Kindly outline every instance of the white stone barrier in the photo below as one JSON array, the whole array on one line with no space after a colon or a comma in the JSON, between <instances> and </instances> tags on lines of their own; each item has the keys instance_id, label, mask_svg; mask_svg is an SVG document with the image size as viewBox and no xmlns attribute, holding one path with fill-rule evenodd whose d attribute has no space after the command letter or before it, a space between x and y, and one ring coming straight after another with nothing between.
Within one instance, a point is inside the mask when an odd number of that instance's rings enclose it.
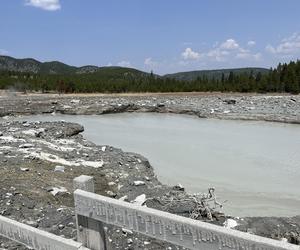
<instances>
[{"instance_id":1,"label":"white stone barrier","mask_svg":"<svg viewBox=\"0 0 300 250\"><path fill-rule=\"evenodd\" d=\"M7 218L0 215L0 235L13 241L15 241L28 247L32 249L39 250L87 250L87 248L83 247L83 244L72 240L63 238L47 232L32 227L18 222Z\"/></svg>"},{"instance_id":2,"label":"white stone barrier","mask_svg":"<svg viewBox=\"0 0 300 250\"><path fill-rule=\"evenodd\" d=\"M91 232L94 237L89 237L88 230L85 230L86 234L83 242L89 239L92 242L98 242L93 247L91 244L87 245L91 250L105 249L105 240L103 237L103 233L95 234L102 226L96 222L102 222L132 230L150 237L171 243L191 249L196 249L211 250L222 249L227 250L231 249L246 250L300 250L300 247L291 244L241 232L236 230L228 229L218 226L153 209L125 202L77 189L74 193L76 215L78 219L78 229L81 230L90 228L86 218L91 219ZM97 245L100 241L102 246Z\"/></svg>"}]
</instances>

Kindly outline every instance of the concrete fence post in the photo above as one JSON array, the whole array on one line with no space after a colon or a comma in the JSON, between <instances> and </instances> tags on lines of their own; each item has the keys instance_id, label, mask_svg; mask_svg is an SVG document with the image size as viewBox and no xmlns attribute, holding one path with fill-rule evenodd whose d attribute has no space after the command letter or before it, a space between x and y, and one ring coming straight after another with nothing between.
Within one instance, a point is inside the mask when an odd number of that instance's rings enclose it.
<instances>
[{"instance_id":1,"label":"concrete fence post","mask_svg":"<svg viewBox=\"0 0 300 250\"><path fill-rule=\"evenodd\" d=\"M78 241L82 243L86 247L92 250L106 250L106 242L104 228L103 223L99 221L80 215L76 214L77 234ZM94 178L90 176L82 175L73 179L73 183L74 191L78 189L94 193L95 188L94 187Z\"/></svg>"}]
</instances>

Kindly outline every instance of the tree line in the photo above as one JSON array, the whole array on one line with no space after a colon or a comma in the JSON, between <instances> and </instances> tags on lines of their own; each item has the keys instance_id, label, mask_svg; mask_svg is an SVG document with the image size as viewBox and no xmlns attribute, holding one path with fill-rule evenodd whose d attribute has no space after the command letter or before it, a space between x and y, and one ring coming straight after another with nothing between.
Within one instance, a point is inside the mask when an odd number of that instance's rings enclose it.
<instances>
[{"instance_id":1,"label":"tree line","mask_svg":"<svg viewBox=\"0 0 300 250\"><path fill-rule=\"evenodd\" d=\"M11 88L18 91L34 91L68 93L90 93L94 92L109 93L140 92L184 92L201 91L205 92L210 91L233 92L257 92L261 93L270 92L285 92L298 94L300 91L300 60L288 63L280 64L275 68L271 68L268 72L264 74L260 72L256 73L251 72L247 73L236 73L222 74L222 77L218 78L203 76L191 81L183 81L170 78L165 78L154 75L153 73L149 74L139 73L135 70L125 69L120 73L120 69L115 75L114 71L110 70L109 74L93 72L93 73L63 75L57 74L39 74L8 71L0 71L0 89L7 89Z\"/></svg>"}]
</instances>

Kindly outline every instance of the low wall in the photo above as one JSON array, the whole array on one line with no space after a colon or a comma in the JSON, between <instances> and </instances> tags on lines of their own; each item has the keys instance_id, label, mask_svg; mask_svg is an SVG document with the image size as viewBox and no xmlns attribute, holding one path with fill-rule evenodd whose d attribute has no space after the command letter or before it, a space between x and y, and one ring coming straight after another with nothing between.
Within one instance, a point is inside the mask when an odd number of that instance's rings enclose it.
<instances>
[{"instance_id":1,"label":"low wall","mask_svg":"<svg viewBox=\"0 0 300 250\"><path fill-rule=\"evenodd\" d=\"M24 224L15 221L2 216L0 216L0 235L4 237L12 240L22 244L32 249L39 250L88 250L84 246L83 248L82 243L77 242L54 235L45 231L40 230Z\"/></svg>"},{"instance_id":2,"label":"low wall","mask_svg":"<svg viewBox=\"0 0 300 250\"><path fill-rule=\"evenodd\" d=\"M300 250L299 246L294 245L287 243L257 236L230 229L183 217L157 210L121 201L77 189L74 194L76 214L94 220L117 226L126 228L153 238L168 242L191 249L202 249L209 250L222 249L226 250L233 249L256 250ZM80 227L85 227L86 225L82 224L78 221Z\"/></svg>"}]
</instances>

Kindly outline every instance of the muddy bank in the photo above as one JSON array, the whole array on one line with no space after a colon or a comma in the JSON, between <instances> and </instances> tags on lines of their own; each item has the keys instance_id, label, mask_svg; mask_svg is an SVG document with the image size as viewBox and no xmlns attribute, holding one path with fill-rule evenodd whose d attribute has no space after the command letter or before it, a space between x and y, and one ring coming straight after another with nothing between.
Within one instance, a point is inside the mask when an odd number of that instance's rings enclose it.
<instances>
[{"instance_id":1,"label":"muddy bank","mask_svg":"<svg viewBox=\"0 0 300 250\"><path fill-rule=\"evenodd\" d=\"M161 95L156 95L134 95L130 96L115 95L84 96L82 95L75 96L43 95L8 95L4 95L0 97L0 116L51 113L56 112L64 114L83 114L87 115L92 114L101 114L127 112L154 112L165 113L190 114L205 118L233 119L246 120L259 120L279 122L300 123L300 96L282 95L245 95L215 94Z\"/></svg>"},{"instance_id":2,"label":"muddy bank","mask_svg":"<svg viewBox=\"0 0 300 250\"><path fill-rule=\"evenodd\" d=\"M180 186L174 187L169 187L162 184L157 179L152 167L146 159L140 155L132 153L127 153L107 145L96 145L84 139L81 134L83 127L77 124L58 122L51 123L27 122L22 123L6 121L0 125L0 173L2 177L0 185L0 214L71 239L76 237L72 192L72 179L82 174L91 175L95 177L97 193L131 202L145 202L147 206L167 211L185 216L189 216L194 204L190 202L181 202L190 198ZM156 97L152 96L142 97L67 97L51 96L47 97L35 96L23 97L0 97L1 116L49 113L58 112L68 114L100 114L122 112L166 112L195 114L201 117L214 117L228 119L262 119L299 123L300 98L292 96L275 97L251 96L244 97L240 96L231 96L195 97L174 97L170 96ZM278 239L284 238L299 245L300 217L286 218L270 218L234 218L239 225L235 229ZM152 240L125 230L108 227L108 244L111 249L177 249L178 247ZM0 238L0 248L9 249L23 249L14 243ZM222 225L227 218L216 212L213 217L212 223ZM246 105L254 105L245 112ZM202 216L201 220L207 220L207 216ZM288 106L289 113L285 114L285 110ZM179 202L168 202L175 199Z\"/></svg>"},{"instance_id":3,"label":"muddy bank","mask_svg":"<svg viewBox=\"0 0 300 250\"><path fill-rule=\"evenodd\" d=\"M132 153L127 153L107 145L95 145L84 139L80 133L84 128L77 124L62 122L6 122L0 124L0 160L1 164L0 173L2 177L0 185L0 213L13 219L69 238L76 238L72 183L72 179L82 174L94 176L96 183L96 193L140 204L145 203L149 207L160 209L183 215L188 216L194 205L191 201L182 206L180 199L190 198L181 187L170 187L163 185L157 180L152 167L146 159L140 155ZM108 238L111 249L124 249L136 245L137 249L144 249L145 243L148 249L155 249L163 244L126 231L108 227ZM226 219L216 213L212 222L222 225ZM14 250L15 243L3 241L1 247ZM177 198L178 202L171 204L167 200Z\"/></svg>"}]
</instances>

